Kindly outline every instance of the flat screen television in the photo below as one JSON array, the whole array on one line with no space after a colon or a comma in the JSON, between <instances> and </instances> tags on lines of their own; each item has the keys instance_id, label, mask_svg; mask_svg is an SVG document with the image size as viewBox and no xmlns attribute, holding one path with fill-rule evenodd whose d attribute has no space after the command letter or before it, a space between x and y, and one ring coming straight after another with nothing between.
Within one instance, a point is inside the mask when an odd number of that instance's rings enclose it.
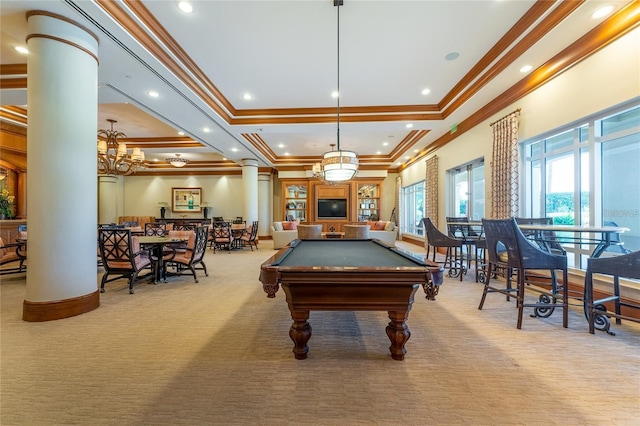
<instances>
[{"instance_id":1,"label":"flat screen television","mask_svg":"<svg viewBox=\"0 0 640 426\"><path fill-rule=\"evenodd\" d=\"M317 217L320 218L347 219L347 199L319 199L318 202Z\"/></svg>"}]
</instances>

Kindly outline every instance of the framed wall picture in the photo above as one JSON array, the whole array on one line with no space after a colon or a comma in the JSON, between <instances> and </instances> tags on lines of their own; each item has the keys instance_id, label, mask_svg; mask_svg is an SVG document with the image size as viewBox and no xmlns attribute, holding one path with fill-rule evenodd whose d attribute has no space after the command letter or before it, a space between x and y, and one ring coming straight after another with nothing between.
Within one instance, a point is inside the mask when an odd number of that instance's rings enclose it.
<instances>
[{"instance_id":1,"label":"framed wall picture","mask_svg":"<svg viewBox=\"0 0 640 426\"><path fill-rule=\"evenodd\" d=\"M193 213L202 213L202 187L189 187L187 188L172 188L172 212Z\"/></svg>"}]
</instances>

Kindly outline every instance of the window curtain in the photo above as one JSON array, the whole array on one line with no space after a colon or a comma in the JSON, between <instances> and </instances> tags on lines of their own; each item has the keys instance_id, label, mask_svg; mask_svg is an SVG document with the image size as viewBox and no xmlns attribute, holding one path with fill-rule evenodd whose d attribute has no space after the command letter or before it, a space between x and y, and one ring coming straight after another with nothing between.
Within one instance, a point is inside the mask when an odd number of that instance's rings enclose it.
<instances>
[{"instance_id":1,"label":"window curtain","mask_svg":"<svg viewBox=\"0 0 640 426\"><path fill-rule=\"evenodd\" d=\"M394 208L395 212L395 217L393 214L390 220L395 221L398 229L397 239L402 241L402 221L403 217L402 200L402 176L396 177L395 198L395 204Z\"/></svg>"},{"instance_id":2,"label":"window curtain","mask_svg":"<svg viewBox=\"0 0 640 426\"><path fill-rule=\"evenodd\" d=\"M426 160L425 193L424 217L429 217L436 227L438 223L438 158L436 154L434 156Z\"/></svg>"},{"instance_id":3,"label":"window curtain","mask_svg":"<svg viewBox=\"0 0 640 426\"><path fill-rule=\"evenodd\" d=\"M518 216L519 210L519 183L518 160L518 121L520 108L499 120L491 124L493 131L493 144L491 182L492 187L491 194L491 213L493 218L505 218Z\"/></svg>"}]
</instances>

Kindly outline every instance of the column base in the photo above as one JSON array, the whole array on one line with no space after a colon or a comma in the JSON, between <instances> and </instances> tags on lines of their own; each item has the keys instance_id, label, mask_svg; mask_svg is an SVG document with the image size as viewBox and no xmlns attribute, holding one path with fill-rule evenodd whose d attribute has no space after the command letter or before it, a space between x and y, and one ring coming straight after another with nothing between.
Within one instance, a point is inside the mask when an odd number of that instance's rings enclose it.
<instances>
[{"instance_id":1,"label":"column base","mask_svg":"<svg viewBox=\"0 0 640 426\"><path fill-rule=\"evenodd\" d=\"M23 320L31 322L41 322L66 318L78 315L92 311L100 306L100 294L97 289L95 292L86 295L64 300L40 302L32 302L25 300L23 302Z\"/></svg>"}]
</instances>

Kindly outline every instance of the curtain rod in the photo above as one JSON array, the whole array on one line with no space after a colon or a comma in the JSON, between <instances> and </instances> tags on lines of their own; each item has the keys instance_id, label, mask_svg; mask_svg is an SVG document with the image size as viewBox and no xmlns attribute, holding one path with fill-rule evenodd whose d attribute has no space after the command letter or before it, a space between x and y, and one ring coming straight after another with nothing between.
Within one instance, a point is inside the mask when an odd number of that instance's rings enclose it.
<instances>
[{"instance_id":1,"label":"curtain rod","mask_svg":"<svg viewBox=\"0 0 640 426\"><path fill-rule=\"evenodd\" d=\"M508 117L513 114L519 113L521 110L521 108L517 108L516 110L512 112L497 120L490 124L490 126L492 126L502 120Z\"/></svg>"}]
</instances>

